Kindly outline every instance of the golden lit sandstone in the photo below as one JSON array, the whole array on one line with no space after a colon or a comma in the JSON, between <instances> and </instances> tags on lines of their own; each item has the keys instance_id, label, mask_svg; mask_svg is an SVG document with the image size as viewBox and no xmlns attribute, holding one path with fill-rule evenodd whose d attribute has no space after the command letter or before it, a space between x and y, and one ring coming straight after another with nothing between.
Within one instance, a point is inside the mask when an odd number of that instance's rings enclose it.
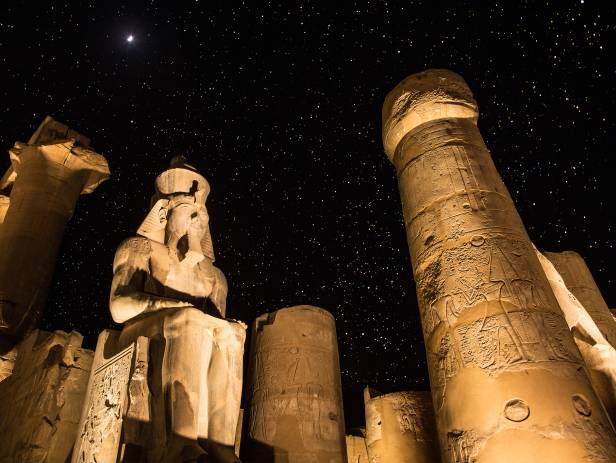
<instances>
[{"instance_id":1,"label":"golden lit sandstone","mask_svg":"<svg viewBox=\"0 0 616 463\"><path fill-rule=\"evenodd\" d=\"M347 463L369 463L368 457L365 437L362 435L348 435L348 433L345 437L346 441Z\"/></svg>"},{"instance_id":2,"label":"golden lit sandstone","mask_svg":"<svg viewBox=\"0 0 616 463\"><path fill-rule=\"evenodd\" d=\"M242 453L242 458L247 462L290 463L320 462L325 463L342 463L347 462L339 361L334 317L328 312L316 307L303 305L283 309L259 316L253 324L251 347L251 363L248 390L250 405L249 430L246 454Z\"/></svg>"},{"instance_id":3,"label":"golden lit sandstone","mask_svg":"<svg viewBox=\"0 0 616 463\"><path fill-rule=\"evenodd\" d=\"M205 201L209 191L207 180L181 158L174 158L171 167L156 178L156 192L151 210L134 237L123 242L115 253L110 308L114 320L125 325L121 333L108 330L100 334L81 422L82 433L75 447L72 463L133 462L146 458L149 463L190 461L235 462L234 447L240 405L245 324L225 319L227 288L225 277L213 264L214 256Z\"/></svg>"},{"instance_id":4,"label":"golden lit sandstone","mask_svg":"<svg viewBox=\"0 0 616 463\"><path fill-rule=\"evenodd\" d=\"M0 195L0 231L1 229L10 203L10 199L9 197L4 195Z\"/></svg>"},{"instance_id":5,"label":"golden lit sandstone","mask_svg":"<svg viewBox=\"0 0 616 463\"><path fill-rule=\"evenodd\" d=\"M616 323L611 312L606 303L592 275L583 258L577 253L573 251L558 252L560 253L548 252L544 253L545 257L550 260L562 278L566 286L580 302L601 331L603 335L612 346L616 346Z\"/></svg>"},{"instance_id":6,"label":"golden lit sandstone","mask_svg":"<svg viewBox=\"0 0 616 463\"><path fill-rule=\"evenodd\" d=\"M0 192L10 193L10 203L5 197L0 199L0 339L5 350L20 339L28 330L35 326L40 316L47 294L66 223L72 214L80 194L91 192L110 175L106 159L90 149L89 139L48 116L27 143L18 142L9 150L11 166L0 182Z\"/></svg>"},{"instance_id":7,"label":"golden lit sandstone","mask_svg":"<svg viewBox=\"0 0 616 463\"><path fill-rule=\"evenodd\" d=\"M616 350L613 342L616 338L616 324L588 268L580 255L571 251L559 253L546 253L542 256L537 250L538 256L573 335L575 341L589 370L591 381L596 392L607 410L612 422L616 424Z\"/></svg>"},{"instance_id":8,"label":"golden lit sandstone","mask_svg":"<svg viewBox=\"0 0 616 463\"><path fill-rule=\"evenodd\" d=\"M17 356L12 374L0 383L0 395L3 399L0 403L0 463L65 463L69 457L78 433L78 425L93 357L92 351L81 348L82 336L76 332L68 333L58 331L51 333L38 330L34 330L26 336L24 340L16 346Z\"/></svg>"},{"instance_id":9,"label":"golden lit sandstone","mask_svg":"<svg viewBox=\"0 0 616 463\"><path fill-rule=\"evenodd\" d=\"M409 247L416 283L442 458L445 463L592 462L616 461L615 435L606 414L591 385L578 350L517 212L477 128L478 111L470 90L460 76L447 70L430 70L407 77L387 95L383 108L383 141L386 153L397 172Z\"/></svg>"},{"instance_id":10,"label":"golden lit sandstone","mask_svg":"<svg viewBox=\"0 0 616 463\"><path fill-rule=\"evenodd\" d=\"M367 387L364 391L365 412L366 420L366 443L369 463L434 463L439 461L439 449L435 426L433 405L429 392L411 391L396 392L383 395Z\"/></svg>"}]
</instances>

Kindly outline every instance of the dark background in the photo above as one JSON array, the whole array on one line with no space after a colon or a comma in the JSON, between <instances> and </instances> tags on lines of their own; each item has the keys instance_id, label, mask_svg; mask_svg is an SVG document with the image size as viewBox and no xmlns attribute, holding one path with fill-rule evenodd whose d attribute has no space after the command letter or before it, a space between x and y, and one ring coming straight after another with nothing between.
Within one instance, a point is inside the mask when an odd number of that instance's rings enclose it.
<instances>
[{"instance_id":1,"label":"dark background","mask_svg":"<svg viewBox=\"0 0 616 463\"><path fill-rule=\"evenodd\" d=\"M616 220L614 141L616 13L606 2L558 2L559 7L544 9L543 2L373 2L352 4L293 2L199 2L130 1L124 5L109 1L4 2L0 16L0 58L2 66L0 113L0 146L7 150L15 140L26 141L47 113L91 137L95 148L107 157L113 174L94 194L82 197L66 234L41 328L80 331L91 349L100 330L112 326L107 304L113 254L120 241L134 233L147 212L155 176L163 170L172 156L185 153L213 185L208 203L218 266L226 273L230 286L228 315L250 323L257 314L304 302L327 308L336 316L348 426L363 425L362 388L369 384L383 390L428 388L424 351L394 171L384 155L380 139L380 110L385 94L405 76L435 66L459 71L474 91L480 107L480 128L534 242L543 250L577 249L586 259L609 304L616 305L614 231ZM2 171L9 165L7 154L0 161Z\"/></svg>"}]
</instances>

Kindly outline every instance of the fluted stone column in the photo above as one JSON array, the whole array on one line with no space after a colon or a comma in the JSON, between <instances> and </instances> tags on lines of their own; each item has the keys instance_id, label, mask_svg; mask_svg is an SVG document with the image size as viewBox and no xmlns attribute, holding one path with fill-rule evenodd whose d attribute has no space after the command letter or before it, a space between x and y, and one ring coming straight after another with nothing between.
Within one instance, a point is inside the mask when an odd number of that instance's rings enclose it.
<instances>
[{"instance_id":1,"label":"fluted stone column","mask_svg":"<svg viewBox=\"0 0 616 463\"><path fill-rule=\"evenodd\" d=\"M80 194L91 192L110 175L106 159L89 148L89 140L48 116L27 143L16 142L15 146L10 150L11 168L3 178L2 190L10 190L10 204L0 228L0 337L4 344L14 343L29 329L35 325L40 316L50 283L57 255L67 221L71 216Z\"/></svg>"},{"instance_id":2,"label":"fluted stone column","mask_svg":"<svg viewBox=\"0 0 616 463\"><path fill-rule=\"evenodd\" d=\"M409 76L387 95L383 109L383 138L386 154L396 167L425 340L432 392L443 461L447 463L536 463L555 460L563 463L616 461L615 435L605 412L592 388L576 346L508 192L497 172L477 126L478 110L470 90L460 75L444 70L430 70Z\"/></svg>"},{"instance_id":3,"label":"fluted stone column","mask_svg":"<svg viewBox=\"0 0 616 463\"><path fill-rule=\"evenodd\" d=\"M548 252L544 254L552 263L562 278L568 290L578 299L601 333L612 346L616 346L616 322L583 258L578 253L571 251L556 253ZM613 423L616 423L616 391L610 378L606 373L606 361L605 354L598 354L591 339L584 332L574 332L574 339L589 369L590 378L594 388L607 411ZM613 370L614 364L607 367Z\"/></svg>"},{"instance_id":4,"label":"fluted stone column","mask_svg":"<svg viewBox=\"0 0 616 463\"><path fill-rule=\"evenodd\" d=\"M430 392L410 391L396 392L382 395L366 387L364 394L366 425L366 439L367 451L370 463L434 463L439 461L439 449L435 426L434 412Z\"/></svg>"},{"instance_id":5,"label":"fluted stone column","mask_svg":"<svg viewBox=\"0 0 616 463\"><path fill-rule=\"evenodd\" d=\"M312 306L295 306L259 316L254 322L251 346L251 363L248 390L250 405L248 451L241 455L243 461L263 463L297 463L312 462L347 463L339 362L334 318L328 311Z\"/></svg>"}]
</instances>

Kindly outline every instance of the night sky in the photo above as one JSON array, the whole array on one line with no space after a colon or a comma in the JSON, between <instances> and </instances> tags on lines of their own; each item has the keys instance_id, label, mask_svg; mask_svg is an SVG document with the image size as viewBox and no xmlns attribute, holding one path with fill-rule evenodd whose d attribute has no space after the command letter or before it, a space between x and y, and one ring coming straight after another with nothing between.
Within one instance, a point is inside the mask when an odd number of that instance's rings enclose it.
<instances>
[{"instance_id":1,"label":"night sky","mask_svg":"<svg viewBox=\"0 0 616 463\"><path fill-rule=\"evenodd\" d=\"M80 331L91 349L100 330L113 326L108 309L112 259L118 243L134 234L147 212L154 180L174 155L183 154L207 177L213 189L207 204L218 263L229 280L228 316L250 323L256 315L290 305L313 304L330 310L337 319L347 426L363 425L362 388L369 384L384 391L428 388L425 356L395 174L381 147L380 112L385 94L407 75L431 67L446 67L463 75L473 91L480 107L479 127L534 242L543 250L578 250L586 259L609 305L616 306L615 178L616 91L616 9L607 2L558 2L559 8L544 9L543 2L367 2L343 7L334 2L243 2L151 2L118 3L107 1L3 2L0 18L0 58L2 66L0 113L0 147L6 151L16 140L26 141L47 113L92 138L94 148L107 157L113 174L95 193L81 198L67 230L41 328ZM0 161L1 173L9 164L7 154Z\"/></svg>"}]
</instances>

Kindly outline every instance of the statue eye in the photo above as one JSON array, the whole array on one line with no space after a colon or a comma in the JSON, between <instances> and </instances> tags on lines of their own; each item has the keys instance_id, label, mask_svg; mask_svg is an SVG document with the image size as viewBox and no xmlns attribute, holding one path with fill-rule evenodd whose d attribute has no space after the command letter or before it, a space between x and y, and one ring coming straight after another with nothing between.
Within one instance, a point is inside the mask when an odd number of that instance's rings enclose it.
<instances>
[{"instance_id":1,"label":"statue eye","mask_svg":"<svg viewBox=\"0 0 616 463\"><path fill-rule=\"evenodd\" d=\"M193 219L197 217L198 216L197 212L193 212L191 215L191 219L192 217Z\"/></svg>"}]
</instances>

